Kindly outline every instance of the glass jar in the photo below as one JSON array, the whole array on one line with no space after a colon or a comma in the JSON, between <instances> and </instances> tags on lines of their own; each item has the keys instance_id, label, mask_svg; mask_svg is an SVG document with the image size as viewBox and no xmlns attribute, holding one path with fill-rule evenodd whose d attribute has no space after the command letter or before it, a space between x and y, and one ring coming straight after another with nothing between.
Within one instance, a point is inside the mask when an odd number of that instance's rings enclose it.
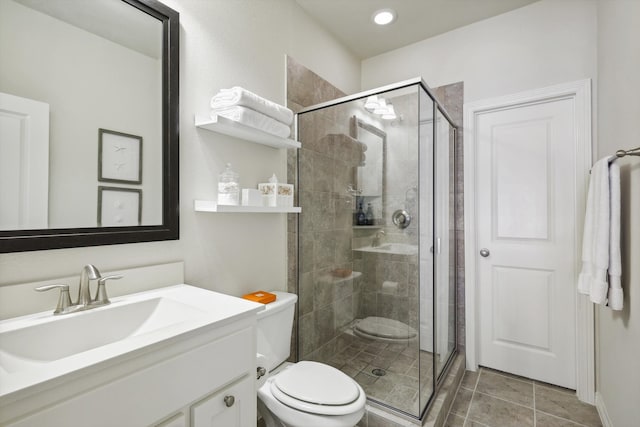
<instances>
[{"instance_id":1,"label":"glass jar","mask_svg":"<svg viewBox=\"0 0 640 427\"><path fill-rule=\"evenodd\" d=\"M227 162L225 171L219 175L218 188L218 194L217 203L220 205L239 205L239 196L240 192L239 183L239 175L231 169L231 164Z\"/></svg>"}]
</instances>

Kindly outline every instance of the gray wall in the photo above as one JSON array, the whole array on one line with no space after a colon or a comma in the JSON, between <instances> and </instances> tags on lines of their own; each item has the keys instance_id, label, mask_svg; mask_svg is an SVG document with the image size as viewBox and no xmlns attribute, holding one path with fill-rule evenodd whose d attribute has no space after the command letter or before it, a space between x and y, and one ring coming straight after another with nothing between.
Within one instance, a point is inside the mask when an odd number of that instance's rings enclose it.
<instances>
[{"instance_id":1,"label":"gray wall","mask_svg":"<svg viewBox=\"0 0 640 427\"><path fill-rule=\"evenodd\" d=\"M612 426L619 427L638 425L640 418L640 163L640 157L629 157L618 161L621 165L622 223L622 263L623 267L622 284L625 294L623 311L617 312L598 306L597 311L597 386L599 405L603 402ZM640 67L640 2L633 0L598 1L598 117L597 148L594 157L599 158L611 155L618 149L628 149L640 146L640 128L637 123L640 116L640 82L637 77Z\"/></svg>"}]
</instances>

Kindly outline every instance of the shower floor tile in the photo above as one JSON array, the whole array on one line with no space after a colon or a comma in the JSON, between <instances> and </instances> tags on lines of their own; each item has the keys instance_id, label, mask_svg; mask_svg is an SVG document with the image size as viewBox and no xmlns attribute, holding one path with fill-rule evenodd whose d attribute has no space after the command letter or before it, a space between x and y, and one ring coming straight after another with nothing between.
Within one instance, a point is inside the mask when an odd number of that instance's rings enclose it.
<instances>
[{"instance_id":1,"label":"shower floor tile","mask_svg":"<svg viewBox=\"0 0 640 427\"><path fill-rule=\"evenodd\" d=\"M411 347L406 344L388 343L377 341L373 341L357 337L351 337L351 344L330 359L322 362L330 363L357 381L364 390L368 397L413 415L418 414L420 406L430 397L433 387L432 373L433 355L429 352L419 351L415 346Z\"/></svg>"}]
</instances>

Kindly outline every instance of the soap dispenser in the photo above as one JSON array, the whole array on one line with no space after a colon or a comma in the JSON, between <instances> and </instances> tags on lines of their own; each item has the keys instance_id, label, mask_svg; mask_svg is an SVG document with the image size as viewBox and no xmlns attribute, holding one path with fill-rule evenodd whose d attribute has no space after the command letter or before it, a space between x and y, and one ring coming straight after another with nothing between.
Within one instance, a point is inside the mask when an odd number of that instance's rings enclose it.
<instances>
[{"instance_id":1,"label":"soap dispenser","mask_svg":"<svg viewBox=\"0 0 640 427\"><path fill-rule=\"evenodd\" d=\"M218 188L218 198L217 200L219 205L239 205L239 175L231 169L231 164L227 162L225 171L219 175Z\"/></svg>"},{"instance_id":2,"label":"soap dispenser","mask_svg":"<svg viewBox=\"0 0 640 427\"><path fill-rule=\"evenodd\" d=\"M374 225L374 216L372 207L371 203L368 203L368 204L365 216L365 221L366 225Z\"/></svg>"}]
</instances>

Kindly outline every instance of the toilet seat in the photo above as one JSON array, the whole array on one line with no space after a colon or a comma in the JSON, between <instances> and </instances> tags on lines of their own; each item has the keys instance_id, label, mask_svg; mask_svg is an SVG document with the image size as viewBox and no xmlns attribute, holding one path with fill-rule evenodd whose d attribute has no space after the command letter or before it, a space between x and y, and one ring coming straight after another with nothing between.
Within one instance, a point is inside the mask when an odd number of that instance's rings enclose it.
<instances>
[{"instance_id":1,"label":"toilet seat","mask_svg":"<svg viewBox=\"0 0 640 427\"><path fill-rule=\"evenodd\" d=\"M416 338L418 333L415 329L399 321L392 319L382 317L370 316L356 322L354 326L354 334L373 339L379 339L403 341L411 340Z\"/></svg>"},{"instance_id":2,"label":"toilet seat","mask_svg":"<svg viewBox=\"0 0 640 427\"><path fill-rule=\"evenodd\" d=\"M328 365L310 361L301 361L275 376L271 382L270 391L278 401L292 408L309 413L321 415L347 415L361 408L365 397L361 392L355 381L342 372Z\"/></svg>"}]
</instances>

